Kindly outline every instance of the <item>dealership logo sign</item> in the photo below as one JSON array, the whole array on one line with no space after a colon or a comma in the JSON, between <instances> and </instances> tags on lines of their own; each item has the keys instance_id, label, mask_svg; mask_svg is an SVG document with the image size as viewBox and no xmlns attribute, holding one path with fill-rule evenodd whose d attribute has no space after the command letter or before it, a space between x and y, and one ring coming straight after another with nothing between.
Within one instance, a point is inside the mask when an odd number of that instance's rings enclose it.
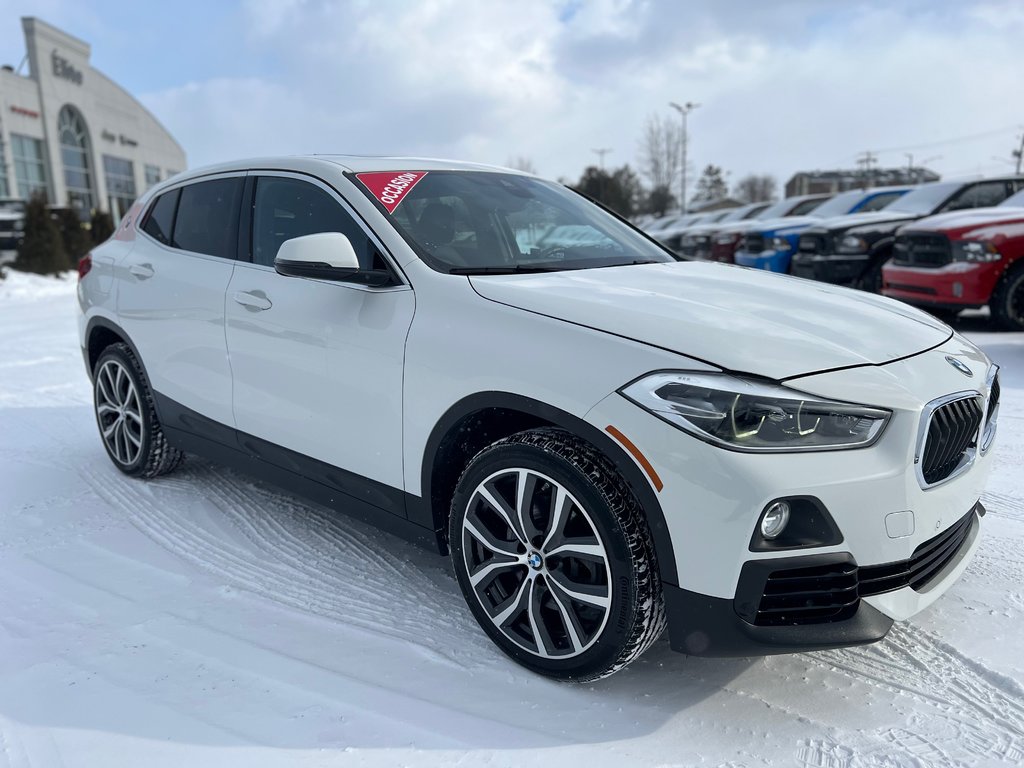
<instances>
[{"instance_id":1,"label":"dealership logo sign","mask_svg":"<svg viewBox=\"0 0 1024 768\"><path fill-rule=\"evenodd\" d=\"M393 212L408 193L426 175L426 172L409 172L377 172L356 174L358 179L385 208L389 214Z\"/></svg>"},{"instance_id":2,"label":"dealership logo sign","mask_svg":"<svg viewBox=\"0 0 1024 768\"><path fill-rule=\"evenodd\" d=\"M75 67L66 59L59 55L56 49L54 49L51 56L54 76L70 81L77 85L82 85L83 79L83 75L81 71Z\"/></svg>"},{"instance_id":3,"label":"dealership logo sign","mask_svg":"<svg viewBox=\"0 0 1024 768\"><path fill-rule=\"evenodd\" d=\"M968 366L961 361L951 356L946 356L945 359L949 364L968 377L973 377L973 373Z\"/></svg>"}]
</instances>

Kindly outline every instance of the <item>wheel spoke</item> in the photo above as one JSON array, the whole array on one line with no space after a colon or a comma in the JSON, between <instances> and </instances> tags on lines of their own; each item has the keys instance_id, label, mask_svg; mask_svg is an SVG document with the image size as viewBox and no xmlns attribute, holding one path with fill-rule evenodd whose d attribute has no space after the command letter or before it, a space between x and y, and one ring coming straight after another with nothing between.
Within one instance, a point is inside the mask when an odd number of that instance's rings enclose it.
<instances>
[{"instance_id":1,"label":"wheel spoke","mask_svg":"<svg viewBox=\"0 0 1024 768\"><path fill-rule=\"evenodd\" d=\"M545 658L550 658L557 649L551 636L549 630L540 613L540 578L533 578L531 582L527 614L529 623L539 655Z\"/></svg>"},{"instance_id":2,"label":"wheel spoke","mask_svg":"<svg viewBox=\"0 0 1024 768\"><path fill-rule=\"evenodd\" d=\"M121 418L119 417L109 425L103 429L102 435L105 440L109 440L109 439L114 432L116 428L121 422Z\"/></svg>"},{"instance_id":3,"label":"wheel spoke","mask_svg":"<svg viewBox=\"0 0 1024 768\"><path fill-rule=\"evenodd\" d=\"M492 620L498 627L502 627L508 623L511 619L527 607L524 604L524 598L528 598L531 593L530 588L533 580L525 577L513 596L498 606L500 612L492 616Z\"/></svg>"},{"instance_id":4,"label":"wheel spoke","mask_svg":"<svg viewBox=\"0 0 1024 768\"><path fill-rule=\"evenodd\" d=\"M128 387L122 387L122 382L127 378L123 368L118 364L114 386L119 398L119 403L123 405L127 401L128 391Z\"/></svg>"},{"instance_id":5,"label":"wheel spoke","mask_svg":"<svg viewBox=\"0 0 1024 768\"><path fill-rule=\"evenodd\" d=\"M464 529L479 542L488 549L495 553L512 557L519 557L520 553L517 549L517 542L512 542L502 541L488 531L484 525L477 526L467 517L464 522Z\"/></svg>"},{"instance_id":6,"label":"wheel spoke","mask_svg":"<svg viewBox=\"0 0 1024 768\"><path fill-rule=\"evenodd\" d=\"M126 449L123 438L123 421L119 420L115 425L114 434L115 453L118 459L123 463L127 463L126 453Z\"/></svg>"},{"instance_id":7,"label":"wheel spoke","mask_svg":"<svg viewBox=\"0 0 1024 768\"><path fill-rule=\"evenodd\" d=\"M547 556L574 557L580 557L605 561L606 557L604 549L600 544L591 544L575 543L571 541L545 553Z\"/></svg>"},{"instance_id":8,"label":"wheel spoke","mask_svg":"<svg viewBox=\"0 0 1024 768\"><path fill-rule=\"evenodd\" d=\"M493 510L503 517L505 522L514 534L524 546L529 546L529 543L515 521L516 516L514 512L507 504L483 484L477 490L477 492Z\"/></svg>"},{"instance_id":9,"label":"wheel spoke","mask_svg":"<svg viewBox=\"0 0 1024 768\"><path fill-rule=\"evenodd\" d=\"M572 648L573 653L579 653L583 648L583 643L581 640L581 628L577 626L577 619L575 615L571 610L571 604L567 599L563 604L563 598L557 591L550 588L550 585L547 590L551 596L554 603L558 609L564 627Z\"/></svg>"},{"instance_id":10,"label":"wheel spoke","mask_svg":"<svg viewBox=\"0 0 1024 768\"><path fill-rule=\"evenodd\" d=\"M520 561L502 561L488 561L488 563L470 574L470 579L471 583L474 587L478 587L483 581L489 577L493 578L497 571L518 567L525 567Z\"/></svg>"},{"instance_id":11,"label":"wheel spoke","mask_svg":"<svg viewBox=\"0 0 1024 768\"><path fill-rule=\"evenodd\" d=\"M552 503L549 528L540 550L550 554L547 549L554 543L562 539L564 526L568 518L573 501L567 491L559 485Z\"/></svg>"},{"instance_id":12,"label":"wheel spoke","mask_svg":"<svg viewBox=\"0 0 1024 768\"><path fill-rule=\"evenodd\" d=\"M141 448L141 438L134 435L129 428L127 422L124 422L123 427L125 436L132 442L136 448Z\"/></svg>"},{"instance_id":13,"label":"wheel spoke","mask_svg":"<svg viewBox=\"0 0 1024 768\"><path fill-rule=\"evenodd\" d=\"M108 413L118 413L118 409L106 403L100 403L97 407L97 411L100 415Z\"/></svg>"},{"instance_id":14,"label":"wheel spoke","mask_svg":"<svg viewBox=\"0 0 1024 768\"><path fill-rule=\"evenodd\" d=\"M109 370L109 366L105 366L101 369L97 379L97 384L100 392L106 403L120 404L115 399L112 393L113 384L110 378Z\"/></svg>"},{"instance_id":15,"label":"wheel spoke","mask_svg":"<svg viewBox=\"0 0 1024 768\"><path fill-rule=\"evenodd\" d=\"M550 571L548 575L548 583L558 592L568 598L594 606L607 609L610 604L607 587L603 585L584 585L573 582L556 571Z\"/></svg>"},{"instance_id":16,"label":"wheel spoke","mask_svg":"<svg viewBox=\"0 0 1024 768\"><path fill-rule=\"evenodd\" d=\"M516 497L516 514L525 540L529 545L537 535L541 533L532 522L531 509L534 495L539 477L525 469L518 471Z\"/></svg>"}]
</instances>

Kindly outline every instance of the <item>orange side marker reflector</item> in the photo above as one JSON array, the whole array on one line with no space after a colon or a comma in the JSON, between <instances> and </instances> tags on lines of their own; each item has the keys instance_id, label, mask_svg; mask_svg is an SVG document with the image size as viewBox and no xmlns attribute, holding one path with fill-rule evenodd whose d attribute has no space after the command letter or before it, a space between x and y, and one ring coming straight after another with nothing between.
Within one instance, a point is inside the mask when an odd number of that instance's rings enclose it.
<instances>
[{"instance_id":1,"label":"orange side marker reflector","mask_svg":"<svg viewBox=\"0 0 1024 768\"><path fill-rule=\"evenodd\" d=\"M649 477L657 492L661 492L663 488L663 483L656 471L649 461L637 447L620 431L612 425L608 425L605 430L622 445L637 461Z\"/></svg>"}]
</instances>

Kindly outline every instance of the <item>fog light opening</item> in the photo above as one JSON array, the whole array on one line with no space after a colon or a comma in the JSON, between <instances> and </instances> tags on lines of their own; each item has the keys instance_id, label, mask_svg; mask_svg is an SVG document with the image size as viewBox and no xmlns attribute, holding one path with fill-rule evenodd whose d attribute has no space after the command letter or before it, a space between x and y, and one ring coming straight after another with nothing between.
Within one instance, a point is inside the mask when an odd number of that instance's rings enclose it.
<instances>
[{"instance_id":1,"label":"fog light opening","mask_svg":"<svg viewBox=\"0 0 1024 768\"><path fill-rule=\"evenodd\" d=\"M783 532L790 520L790 506L788 502L784 501L775 501L765 511L761 518L760 529L761 535L767 540L774 540Z\"/></svg>"}]
</instances>

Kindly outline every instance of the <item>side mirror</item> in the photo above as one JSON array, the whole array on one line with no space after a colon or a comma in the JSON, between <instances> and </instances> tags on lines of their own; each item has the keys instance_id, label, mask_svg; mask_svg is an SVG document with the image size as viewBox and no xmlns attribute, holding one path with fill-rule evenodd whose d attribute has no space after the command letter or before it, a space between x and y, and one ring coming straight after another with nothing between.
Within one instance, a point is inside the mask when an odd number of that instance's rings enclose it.
<instances>
[{"instance_id":1,"label":"side mirror","mask_svg":"<svg viewBox=\"0 0 1024 768\"><path fill-rule=\"evenodd\" d=\"M351 243L344 234L337 232L325 232L307 235L286 240L280 247L274 263L276 271L281 275L339 281L350 280L360 269L359 262Z\"/></svg>"}]
</instances>

